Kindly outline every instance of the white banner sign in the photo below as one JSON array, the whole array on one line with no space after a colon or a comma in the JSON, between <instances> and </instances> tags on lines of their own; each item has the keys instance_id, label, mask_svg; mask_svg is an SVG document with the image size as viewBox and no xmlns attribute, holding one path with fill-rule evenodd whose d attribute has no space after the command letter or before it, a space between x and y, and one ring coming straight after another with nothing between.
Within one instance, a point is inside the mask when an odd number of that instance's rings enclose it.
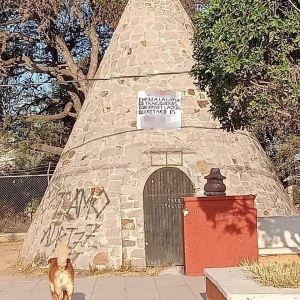
<instances>
[{"instance_id":1,"label":"white banner sign","mask_svg":"<svg viewBox=\"0 0 300 300\"><path fill-rule=\"evenodd\" d=\"M175 91L146 90L148 91L138 91L137 112L137 129L165 128L166 129L181 129L181 92Z\"/></svg>"}]
</instances>

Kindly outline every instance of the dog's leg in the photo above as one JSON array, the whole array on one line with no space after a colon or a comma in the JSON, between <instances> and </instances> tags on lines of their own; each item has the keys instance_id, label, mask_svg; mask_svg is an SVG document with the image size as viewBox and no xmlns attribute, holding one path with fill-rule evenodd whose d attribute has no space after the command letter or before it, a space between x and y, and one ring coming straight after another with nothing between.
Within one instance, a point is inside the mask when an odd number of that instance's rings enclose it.
<instances>
[{"instance_id":1,"label":"dog's leg","mask_svg":"<svg viewBox=\"0 0 300 300\"><path fill-rule=\"evenodd\" d=\"M56 295L58 294L54 291L51 291L52 296L53 300L59 300L59 295Z\"/></svg>"},{"instance_id":2,"label":"dog's leg","mask_svg":"<svg viewBox=\"0 0 300 300\"><path fill-rule=\"evenodd\" d=\"M56 293L52 291L51 292L51 293L53 300L57 300L56 295Z\"/></svg>"},{"instance_id":3,"label":"dog's leg","mask_svg":"<svg viewBox=\"0 0 300 300\"><path fill-rule=\"evenodd\" d=\"M68 294L66 290L63 290L63 300L68 300Z\"/></svg>"},{"instance_id":4,"label":"dog's leg","mask_svg":"<svg viewBox=\"0 0 300 300\"><path fill-rule=\"evenodd\" d=\"M56 294L58 293L56 293L54 285L51 283L50 284L50 290L53 300L59 300L59 295Z\"/></svg>"},{"instance_id":5,"label":"dog's leg","mask_svg":"<svg viewBox=\"0 0 300 300\"><path fill-rule=\"evenodd\" d=\"M74 286L69 286L66 290L67 297L66 300L73 300L73 298Z\"/></svg>"},{"instance_id":6,"label":"dog's leg","mask_svg":"<svg viewBox=\"0 0 300 300\"><path fill-rule=\"evenodd\" d=\"M68 300L73 300L73 292L69 294L68 295Z\"/></svg>"}]
</instances>

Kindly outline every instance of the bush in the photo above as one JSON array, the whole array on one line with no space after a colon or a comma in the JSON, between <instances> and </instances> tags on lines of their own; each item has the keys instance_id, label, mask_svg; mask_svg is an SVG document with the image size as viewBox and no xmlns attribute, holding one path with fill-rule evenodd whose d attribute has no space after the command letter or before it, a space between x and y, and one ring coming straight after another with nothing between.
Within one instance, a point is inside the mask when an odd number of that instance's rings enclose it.
<instances>
[{"instance_id":1,"label":"bush","mask_svg":"<svg viewBox=\"0 0 300 300\"><path fill-rule=\"evenodd\" d=\"M297 204L300 205L300 186L294 186L293 189L293 201L296 206Z\"/></svg>"}]
</instances>

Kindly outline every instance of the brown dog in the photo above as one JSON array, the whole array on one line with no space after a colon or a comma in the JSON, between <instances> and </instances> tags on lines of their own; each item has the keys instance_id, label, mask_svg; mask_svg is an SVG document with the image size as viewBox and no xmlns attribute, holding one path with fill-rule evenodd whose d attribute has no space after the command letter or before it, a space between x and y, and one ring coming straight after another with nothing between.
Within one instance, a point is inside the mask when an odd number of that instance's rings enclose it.
<instances>
[{"instance_id":1,"label":"brown dog","mask_svg":"<svg viewBox=\"0 0 300 300\"><path fill-rule=\"evenodd\" d=\"M57 257L49 259L48 262L50 265L48 274L49 278L49 284L51 293L54 300L59 300L59 297L62 291L63 293L63 300L73 300L74 282L74 270L71 262L68 257L69 251L67 244L61 243L57 249Z\"/></svg>"}]
</instances>

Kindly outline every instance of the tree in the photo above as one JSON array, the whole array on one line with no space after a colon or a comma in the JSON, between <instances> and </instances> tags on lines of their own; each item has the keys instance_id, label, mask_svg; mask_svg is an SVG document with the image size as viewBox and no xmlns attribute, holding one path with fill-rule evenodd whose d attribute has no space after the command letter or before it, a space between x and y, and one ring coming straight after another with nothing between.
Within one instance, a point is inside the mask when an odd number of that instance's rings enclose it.
<instances>
[{"instance_id":1,"label":"tree","mask_svg":"<svg viewBox=\"0 0 300 300\"><path fill-rule=\"evenodd\" d=\"M15 138L23 144L29 144L31 148L53 153L58 155L67 140L68 136L79 113L91 83L90 79L94 77L112 33L112 29L116 24L125 4L123 0L95 1L74 1L62 0L48 1L44 0L32 1L11 1L1 0L1 29L0 42L2 49L0 68L2 81L6 81L7 85L15 85L6 87L6 94L1 97L4 104L3 128L15 133ZM60 138L45 140L45 132L47 128L48 136L55 134ZM77 81L69 85L67 81ZM45 83L41 85L34 85L37 83ZM51 141L50 145L44 143Z\"/></svg>"},{"instance_id":2,"label":"tree","mask_svg":"<svg viewBox=\"0 0 300 300\"><path fill-rule=\"evenodd\" d=\"M296 175L299 162L296 155L299 151L300 139L299 135L300 123L300 2L296 0L251 0L247 1L237 0L228 1L224 0L212 0L207 10L198 13L195 19L197 31L193 40L195 64L192 70L192 74L199 83L200 88L207 90L211 101L210 109L214 117L219 119L223 129L230 131L246 128L254 132L274 164L279 176L283 182L288 175ZM290 164L282 162L288 154Z\"/></svg>"},{"instance_id":3,"label":"tree","mask_svg":"<svg viewBox=\"0 0 300 300\"><path fill-rule=\"evenodd\" d=\"M128 0L26 0L0 0L0 42L1 52L0 69L1 83L7 85L0 96L4 105L2 122L4 130L12 131L19 142L25 142L32 148L57 154L62 151L88 92L114 30ZM181 0L192 17L199 7L206 4L208 0ZM49 135L55 135L60 138L44 140L45 130L49 130Z\"/></svg>"}]
</instances>

